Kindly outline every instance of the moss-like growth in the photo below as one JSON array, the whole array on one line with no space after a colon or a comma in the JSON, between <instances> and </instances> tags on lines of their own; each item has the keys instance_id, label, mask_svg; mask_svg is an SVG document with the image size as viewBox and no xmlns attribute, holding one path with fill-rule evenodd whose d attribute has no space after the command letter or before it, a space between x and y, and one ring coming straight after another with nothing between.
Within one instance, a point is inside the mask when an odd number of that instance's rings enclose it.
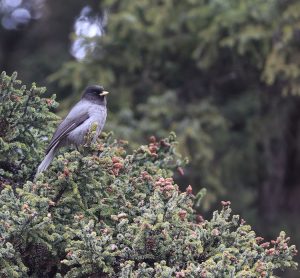
<instances>
[{"instance_id":1,"label":"moss-like growth","mask_svg":"<svg viewBox=\"0 0 300 278\"><path fill-rule=\"evenodd\" d=\"M24 86L17 90L16 75L9 77L2 73L0 81L1 90L0 119L1 126L0 175L1 191L0 200L0 277L7 277L267 277L272 277L274 269L296 267L293 257L296 253L295 246L288 245L288 240L283 231L275 241L265 242L237 215L231 215L230 202L222 202L222 210L214 212L211 220L204 220L201 216L197 216L193 208L195 197L190 186L182 193L172 178L173 171L183 164L175 150L176 143L174 133L162 141L152 137L149 145L141 146L130 154L126 153L126 142L114 139L111 134L102 134L96 144L91 144L92 133L87 139L87 144L78 151L70 150L56 157L49 170L38 175L36 181L32 180L36 167L40 160L45 146L45 139L50 136L53 130L48 125L57 118L48 110L55 105L54 99L41 99L42 90L35 87L27 91Z\"/></svg>"}]
</instances>

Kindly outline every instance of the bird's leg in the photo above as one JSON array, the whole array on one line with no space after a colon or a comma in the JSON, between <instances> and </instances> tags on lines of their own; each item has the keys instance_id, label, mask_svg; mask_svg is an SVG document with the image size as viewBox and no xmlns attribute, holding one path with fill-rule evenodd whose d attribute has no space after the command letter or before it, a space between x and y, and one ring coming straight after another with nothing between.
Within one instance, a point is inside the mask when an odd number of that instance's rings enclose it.
<instances>
[{"instance_id":1,"label":"bird's leg","mask_svg":"<svg viewBox=\"0 0 300 278\"><path fill-rule=\"evenodd\" d=\"M93 137L92 144L95 144L97 140L98 136L97 134Z\"/></svg>"},{"instance_id":2,"label":"bird's leg","mask_svg":"<svg viewBox=\"0 0 300 278\"><path fill-rule=\"evenodd\" d=\"M98 123L96 130L96 132L93 138L92 143L93 144L95 144L97 140L98 136L99 137L101 131L101 127Z\"/></svg>"}]
</instances>

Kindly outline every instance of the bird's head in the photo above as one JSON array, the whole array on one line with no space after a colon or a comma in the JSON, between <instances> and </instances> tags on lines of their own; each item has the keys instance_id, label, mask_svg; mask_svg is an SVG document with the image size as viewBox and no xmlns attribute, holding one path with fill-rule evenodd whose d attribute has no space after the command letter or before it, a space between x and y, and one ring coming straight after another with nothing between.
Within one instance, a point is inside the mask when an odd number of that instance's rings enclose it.
<instances>
[{"instance_id":1,"label":"bird's head","mask_svg":"<svg viewBox=\"0 0 300 278\"><path fill-rule=\"evenodd\" d=\"M94 102L101 105L106 105L107 101L106 102L106 97L109 92L105 91L103 87L101 86L95 85L91 85L93 86L89 86L84 90L83 94L82 99L88 100L92 102Z\"/></svg>"}]
</instances>

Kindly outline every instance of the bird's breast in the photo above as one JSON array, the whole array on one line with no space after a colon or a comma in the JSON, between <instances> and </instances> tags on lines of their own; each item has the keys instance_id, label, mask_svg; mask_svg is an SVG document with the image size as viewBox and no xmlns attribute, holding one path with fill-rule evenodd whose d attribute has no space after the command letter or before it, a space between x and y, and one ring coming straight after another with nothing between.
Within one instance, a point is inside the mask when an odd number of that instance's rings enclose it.
<instances>
[{"instance_id":1,"label":"bird's breast","mask_svg":"<svg viewBox=\"0 0 300 278\"><path fill-rule=\"evenodd\" d=\"M99 119L103 117L103 116L106 117L107 111L106 107L105 106L95 105L91 105L88 111L89 116L95 118L99 118Z\"/></svg>"},{"instance_id":2,"label":"bird's breast","mask_svg":"<svg viewBox=\"0 0 300 278\"><path fill-rule=\"evenodd\" d=\"M106 120L107 112L106 107L102 107L98 105L95 105L90 107L88 111L89 116L90 117L75 129L68 135L68 140L72 143L76 145L84 144L84 140L85 136L90 129L92 125L96 123L98 127L97 130L100 132L103 128Z\"/></svg>"}]
</instances>

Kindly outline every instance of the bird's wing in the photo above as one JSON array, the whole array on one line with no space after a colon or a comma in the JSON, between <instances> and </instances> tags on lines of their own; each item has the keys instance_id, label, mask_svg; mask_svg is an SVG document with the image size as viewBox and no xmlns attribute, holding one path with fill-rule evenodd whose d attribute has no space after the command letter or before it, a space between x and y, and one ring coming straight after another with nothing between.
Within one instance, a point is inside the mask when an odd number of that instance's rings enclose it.
<instances>
[{"instance_id":1,"label":"bird's wing","mask_svg":"<svg viewBox=\"0 0 300 278\"><path fill-rule=\"evenodd\" d=\"M46 151L46 154L50 151L52 147L53 147L69 134L69 133L80 125L89 118L89 115L87 111L83 112L81 111L75 116L71 117L69 116L71 113L61 122L54 134L52 138Z\"/></svg>"}]
</instances>

